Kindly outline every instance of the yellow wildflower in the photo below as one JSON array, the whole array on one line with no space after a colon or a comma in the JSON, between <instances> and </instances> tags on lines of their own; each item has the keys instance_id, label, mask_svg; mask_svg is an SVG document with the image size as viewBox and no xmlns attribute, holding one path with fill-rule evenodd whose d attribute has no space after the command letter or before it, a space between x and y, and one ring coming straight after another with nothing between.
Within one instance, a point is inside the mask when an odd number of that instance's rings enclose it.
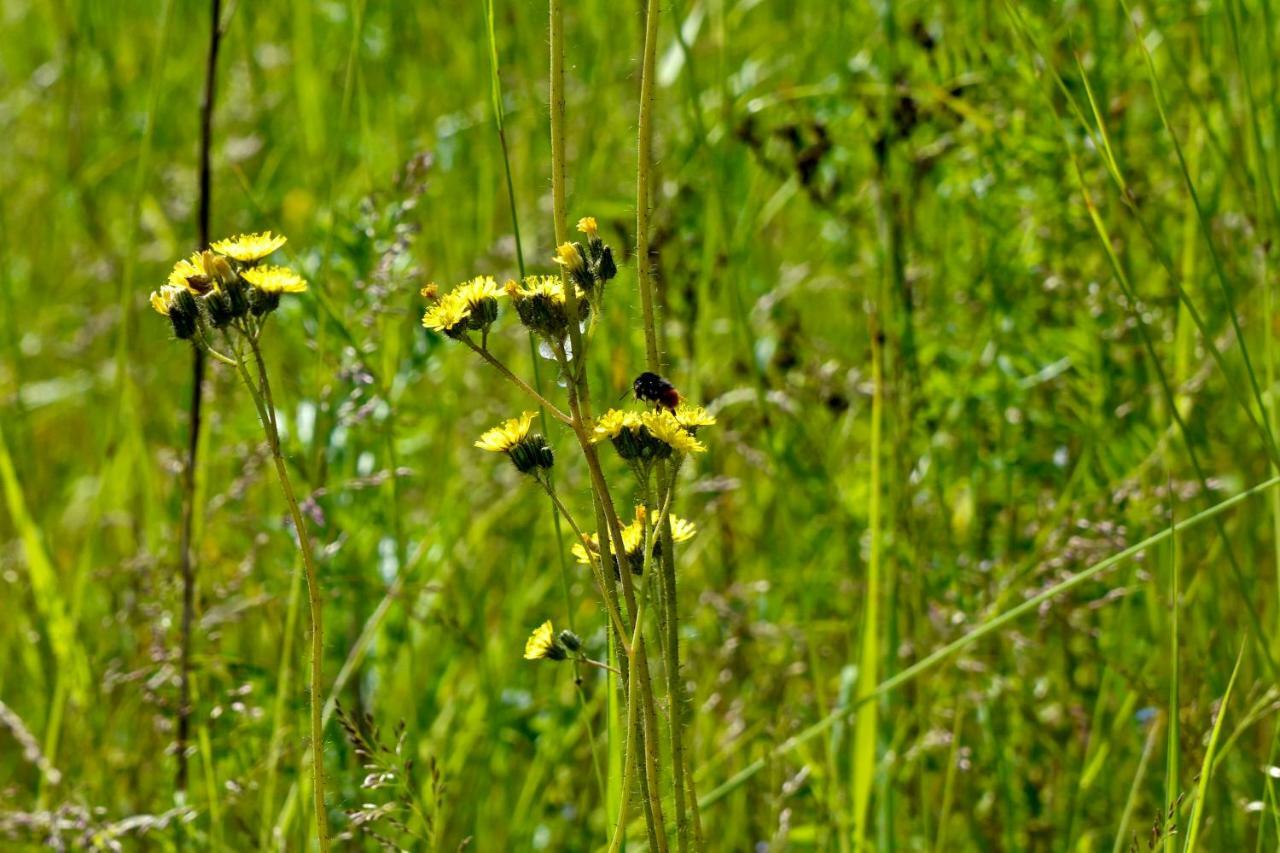
<instances>
[{"instance_id":1,"label":"yellow wildflower","mask_svg":"<svg viewBox=\"0 0 1280 853\"><path fill-rule=\"evenodd\" d=\"M197 252L191 255L189 259L179 260L174 266L168 277L167 283L172 286L187 288L197 293L207 292L209 288L207 282L201 287L200 282L207 279L201 253ZM197 286L192 285L193 278L197 281Z\"/></svg>"},{"instance_id":2,"label":"yellow wildflower","mask_svg":"<svg viewBox=\"0 0 1280 853\"><path fill-rule=\"evenodd\" d=\"M520 417L507 420L501 424L487 431L475 442L474 447L493 452L508 452L526 437L535 414L526 410Z\"/></svg>"},{"instance_id":3,"label":"yellow wildflower","mask_svg":"<svg viewBox=\"0 0 1280 853\"><path fill-rule=\"evenodd\" d=\"M158 313L164 316L169 316L177 293L186 288L184 283L182 286L167 284L161 287L159 291L153 291L150 297L150 304Z\"/></svg>"},{"instance_id":4,"label":"yellow wildflower","mask_svg":"<svg viewBox=\"0 0 1280 853\"><path fill-rule=\"evenodd\" d=\"M577 224L577 230L586 235L590 239L594 240L598 233L598 226L595 217L582 217Z\"/></svg>"},{"instance_id":5,"label":"yellow wildflower","mask_svg":"<svg viewBox=\"0 0 1280 853\"><path fill-rule=\"evenodd\" d=\"M439 299L426 313L423 319L424 327L458 338L468 329L486 329L496 319L498 311L497 298L501 291L492 276L478 276L459 285ZM428 290L424 289L423 293L427 296ZM433 291L429 298L435 297Z\"/></svg>"},{"instance_id":6,"label":"yellow wildflower","mask_svg":"<svg viewBox=\"0 0 1280 853\"><path fill-rule=\"evenodd\" d=\"M637 507L636 520L625 526L620 531L629 562L637 574L641 570L644 532L644 507ZM573 545L571 551L579 563L590 564L593 558L599 558L600 549L598 537L592 533L583 537L584 541ZM670 516L673 542L686 542L698 532L696 526L691 522L677 516ZM653 531L653 548L654 556L660 554L661 544L658 531Z\"/></svg>"},{"instance_id":7,"label":"yellow wildflower","mask_svg":"<svg viewBox=\"0 0 1280 853\"><path fill-rule=\"evenodd\" d=\"M664 410L646 412L641 416L645 427L653 437L681 453L695 453L704 451L705 447L685 429L671 412Z\"/></svg>"},{"instance_id":8,"label":"yellow wildflower","mask_svg":"<svg viewBox=\"0 0 1280 853\"><path fill-rule=\"evenodd\" d=\"M644 426L642 415L631 411L611 409L598 418L593 430L592 440L595 444L603 440L616 438L625 430L637 431Z\"/></svg>"},{"instance_id":9,"label":"yellow wildflower","mask_svg":"<svg viewBox=\"0 0 1280 853\"><path fill-rule=\"evenodd\" d=\"M286 267L276 266L263 266L245 270L242 275L249 282L264 292L277 294L286 293L300 293L307 290L307 282L294 271Z\"/></svg>"},{"instance_id":10,"label":"yellow wildflower","mask_svg":"<svg viewBox=\"0 0 1280 853\"><path fill-rule=\"evenodd\" d=\"M470 311L465 301L458 299L454 293L449 293L426 310L421 324L429 329L447 334L454 334L460 332L461 328L465 326L470 315Z\"/></svg>"},{"instance_id":11,"label":"yellow wildflower","mask_svg":"<svg viewBox=\"0 0 1280 853\"><path fill-rule=\"evenodd\" d=\"M466 301L473 309L485 299L495 299L500 295L500 290L493 276L478 276L458 286L453 292Z\"/></svg>"},{"instance_id":12,"label":"yellow wildflower","mask_svg":"<svg viewBox=\"0 0 1280 853\"><path fill-rule=\"evenodd\" d=\"M288 241L283 235L273 235L271 231L260 233L244 234L231 238L218 241L212 244L212 249L221 254L229 256L242 263L254 263L268 256L280 248Z\"/></svg>"},{"instance_id":13,"label":"yellow wildflower","mask_svg":"<svg viewBox=\"0 0 1280 853\"><path fill-rule=\"evenodd\" d=\"M683 427L692 433L701 427L716 425L716 418L701 406L681 402L674 411L675 420Z\"/></svg>"},{"instance_id":14,"label":"yellow wildflower","mask_svg":"<svg viewBox=\"0 0 1280 853\"><path fill-rule=\"evenodd\" d=\"M565 243L558 246L553 260L562 266L570 273L582 273L585 268L585 261L576 247L571 243Z\"/></svg>"},{"instance_id":15,"label":"yellow wildflower","mask_svg":"<svg viewBox=\"0 0 1280 853\"><path fill-rule=\"evenodd\" d=\"M548 620L533 630L526 643L523 659L530 660L546 659L561 660L566 658L566 653L555 637L552 622Z\"/></svg>"}]
</instances>

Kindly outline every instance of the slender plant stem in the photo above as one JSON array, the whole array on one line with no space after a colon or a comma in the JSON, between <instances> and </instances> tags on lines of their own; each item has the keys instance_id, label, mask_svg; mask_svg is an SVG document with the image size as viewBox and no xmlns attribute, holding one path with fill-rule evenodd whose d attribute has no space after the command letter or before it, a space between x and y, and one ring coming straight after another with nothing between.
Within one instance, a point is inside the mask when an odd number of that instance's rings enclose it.
<instances>
[{"instance_id":1,"label":"slender plant stem","mask_svg":"<svg viewBox=\"0 0 1280 853\"><path fill-rule=\"evenodd\" d=\"M508 368L485 348L478 345L467 337L462 337L463 342L510 381L535 400L558 420L568 424L572 423L570 417L563 412L540 393Z\"/></svg>"},{"instance_id":2,"label":"slender plant stem","mask_svg":"<svg viewBox=\"0 0 1280 853\"><path fill-rule=\"evenodd\" d=\"M194 619L196 576L194 549L195 504L197 499L197 471L202 421L203 388L205 369L204 350L193 346L190 396L188 409L189 437L182 482L183 498L179 550L182 590L180 677L177 730L177 761L175 789L185 795L189 777L188 757L190 736L192 627ZM212 118L214 106L217 60L221 38L221 0L210 0L210 29L201 113L198 218L198 244L205 249L210 243Z\"/></svg>"},{"instance_id":3,"label":"slender plant stem","mask_svg":"<svg viewBox=\"0 0 1280 853\"><path fill-rule=\"evenodd\" d=\"M616 596L612 598L606 593L606 582L600 562L587 546L587 538L580 527L560 499L549 479L539 479L539 482L547 493L556 509L569 524L577 539L587 552L589 562L614 627L625 635L626 629L617 605ZM626 652L630 655L630 647L626 646Z\"/></svg>"},{"instance_id":4,"label":"slender plant stem","mask_svg":"<svg viewBox=\"0 0 1280 853\"><path fill-rule=\"evenodd\" d=\"M317 840L322 853L327 853L330 847L324 789L323 692L323 629L322 606L318 576L312 545L285 463L274 415L270 410L271 393L269 381L257 341L250 338L250 345L260 371L260 390L255 384L242 359L238 363L242 377L253 398L269 444L277 476L289 510L303 561L308 597L311 634L311 657L309 677L312 778Z\"/></svg>"}]
</instances>

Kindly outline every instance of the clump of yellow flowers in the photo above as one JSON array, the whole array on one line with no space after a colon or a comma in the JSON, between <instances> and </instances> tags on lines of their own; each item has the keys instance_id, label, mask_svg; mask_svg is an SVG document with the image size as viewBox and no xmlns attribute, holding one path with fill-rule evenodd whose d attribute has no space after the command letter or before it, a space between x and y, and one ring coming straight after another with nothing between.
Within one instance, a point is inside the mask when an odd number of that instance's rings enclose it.
<instances>
[{"instance_id":1,"label":"clump of yellow flowers","mask_svg":"<svg viewBox=\"0 0 1280 853\"><path fill-rule=\"evenodd\" d=\"M180 260L175 264L165 284L151 294L150 303L157 312L169 319L175 336L207 350L213 347L214 333L228 329L254 336L267 316L279 306L281 295L307 291L307 282L290 268L260 264L286 243L288 239L267 231L216 241L210 248ZM226 361L231 357L214 349Z\"/></svg>"},{"instance_id":2,"label":"clump of yellow flowers","mask_svg":"<svg viewBox=\"0 0 1280 853\"><path fill-rule=\"evenodd\" d=\"M421 325L469 349L538 406L487 430L474 442L478 449L506 456L519 472L543 489L557 513L572 529L574 565L587 566L607 619L609 663L590 659L573 629L557 633L549 619L538 626L525 641L525 659L571 663L576 675L580 665L594 666L616 674L620 701L626 710L624 773L633 773L655 815L660 807L658 767L660 748L654 669L666 671L667 706L678 710L668 719L677 800L684 803L691 788L680 738L679 642L675 551L695 536L695 524L670 512L684 461L707 450L701 431L717 422L704 407L685 402L675 386L654 371L653 359L632 385L637 404L594 415L586 366L594 339L608 327L599 321L606 310L606 285L618 272L611 248L602 240L596 220L588 216L577 223L584 242L561 241L550 259L559 273L524 275L499 287L493 275L475 276L444 293L432 283L421 290L428 303ZM492 346L504 315L514 316L541 355L558 366L559 403L546 396L536 381L525 381ZM555 488L554 424L569 433L589 476L595 532L589 533ZM610 446L630 478L611 477L600 451ZM563 585L573 613L571 565L562 559ZM623 524L618 507L634 507L634 519ZM650 664L650 649L659 656Z\"/></svg>"},{"instance_id":3,"label":"clump of yellow flowers","mask_svg":"<svg viewBox=\"0 0 1280 853\"><path fill-rule=\"evenodd\" d=\"M177 261L164 284L149 297L152 307L168 320L176 339L189 341L201 351L238 371L253 401L275 464L276 473L289 510L302 557L308 590L311 634L311 665L309 673L312 784L317 834L322 850L328 849L327 808L324 798L323 711L323 636L322 603L313 547L288 473L281 446L273 397L261 345L263 331L270 315L279 307L282 295L305 293L308 282L290 268L262 263L287 243L286 237L268 232L245 234L212 243L209 248Z\"/></svg>"}]
</instances>

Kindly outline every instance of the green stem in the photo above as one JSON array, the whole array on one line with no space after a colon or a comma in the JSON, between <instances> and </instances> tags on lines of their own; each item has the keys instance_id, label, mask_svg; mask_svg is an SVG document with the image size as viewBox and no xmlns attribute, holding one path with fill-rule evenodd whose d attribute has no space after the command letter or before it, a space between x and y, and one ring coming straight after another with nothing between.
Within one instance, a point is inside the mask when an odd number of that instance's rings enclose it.
<instances>
[{"instance_id":1,"label":"green stem","mask_svg":"<svg viewBox=\"0 0 1280 853\"><path fill-rule=\"evenodd\" d=\"M558 420L566 424L572 423L570 417L563 412L540 393L508 368L485 348L476 344L468 337L461 337L462 341L488 363L496 369L506 378L534 399L548 412Z\"/></svg>"},{"instance_id":2,"label":"green stem","mask_svg":"<svg viewBox=\"0 0 1280 853\"><path fill-rule=\"evenodd\" d=\"M271 407L270 385L258 344L250 338L251 348L260 372L261 389L256 387L242 358L236 362L242 378L254 399L272 454L275 470L290 513L303 561L308 596L311 633L311 660L309 680L313 799L315 811L317 840L322 853L327 853L330 846L324 788L323 700L322 691L323 667L323 634L322 607L317 570L311 543L283 456L277 427Z\"/></svg>"},{"instance_id":3,"label":"green stem","mask_svg":"<svg viewBox=\"0 0 1280 853\"><path fill-rule=\"evenodd\" d=\"M587 551L589 563L607 609L615 628L624 635L626 631L616 600L616 593L612 598L608 593L601 562L592 554L587 546L587 538L574 518L561 501L550 480L541 478L537 481L542 485L559 514L568 522L578 540Z\"/></svg>"}]
</instances>

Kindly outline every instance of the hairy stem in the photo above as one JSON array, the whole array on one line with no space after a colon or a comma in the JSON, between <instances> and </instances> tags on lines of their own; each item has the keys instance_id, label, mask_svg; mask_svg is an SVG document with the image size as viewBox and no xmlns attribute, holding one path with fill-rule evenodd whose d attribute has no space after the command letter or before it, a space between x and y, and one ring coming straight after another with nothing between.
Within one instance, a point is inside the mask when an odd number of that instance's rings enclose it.
<instances>
[{"instance_id":1,"label":"hairy stem","mask_svg":"<svg viewBox=\"0 0 1280 853\"><path fill-rule=\"evenodd\" d=\"M545 410L558 420L566 424L572 423L570 417L563 412L540 393L508 368L485 348L476 344L468 337L462 337L463 342L510 381L539 403Z\"/></svg>"},{"instance_id":2,"label":"hairy stem","mask_svg":"<svg viewBox=\"0 0 1280 853\"><path fill-rule=\"evenodd\" d=\"M312 780L317 839L321 852L326 853L330 847L324 787L323 696L323 630L322 607L318 576L312 545L285 463L274 415L269 381L257 340L249 340L259 371L260 388L256 387L243 359L238 362L241 375L253 398L270 447L278 480L289 510L303 561L308 597L311 634L311 658L309 676Z\"/></svg>"}]
</instances>

